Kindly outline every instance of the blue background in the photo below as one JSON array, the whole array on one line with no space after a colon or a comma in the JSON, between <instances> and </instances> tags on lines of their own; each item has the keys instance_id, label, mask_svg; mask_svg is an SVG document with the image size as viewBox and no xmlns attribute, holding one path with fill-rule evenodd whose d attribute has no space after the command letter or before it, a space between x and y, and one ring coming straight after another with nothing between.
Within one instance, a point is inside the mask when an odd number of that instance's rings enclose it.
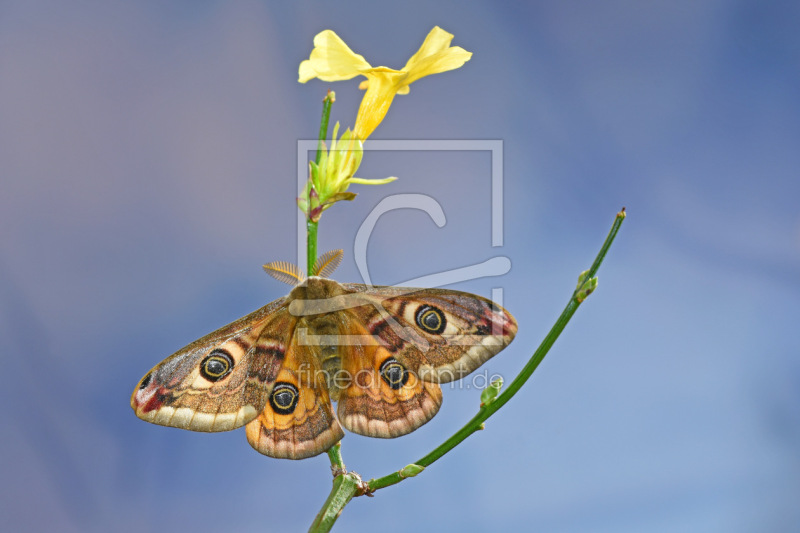
<instances>
[{"instance_id":1,"label":"blue background","mask_svg":"<svg viewBox=\"0 0 800 533\"><path fill-rule=\"evenodd\" d=\"M128 396L148 368L190 341L286 293L288 288L263 275L261 263L296 258L296 140L315 137L324 91L338 91L332 118L351 126L361 97L356 82L297 84L297 65L310 53L314 34L330 27L374 65L402 66L435 24L456 35L453 43L475 53L463 69L421 80L395 102L375 139L501 139L504 144L504 247L490 246L489 152L368 152L359 176L401 178L381 188L353 187L359 199L326 212L320 231L320 249L345 248L346 258L335 279L359 282L352 254L354 232L381 197L402 192L431 194L448 216L441 230L422 211L395 211L381 218L371 238L368 258L373 281L387 285L505 255L513 262L510 274L452 286L489 296L492 287L504 287L504 302L521 327L513 345L485 366L509 378L519 370L566 303L580 271L588 267L621 205L630 214L599 275L601 282L527 386L479 432L420 476L348 505L337 526L341 530L531 530L553 532L800 531L800 338L798 334L800 253L800 6L792 2L453 2L353 3L14 1L0 3L0 322L3 380L0 408L3 528L9 531L304 531L329 491L331 477L326 456L295 462L265 458L248 447L243 430L206 435L146 424L132 415ZM385 441L348 434L342 444L347 465L367 478L384 475L422 456L462 425L478 408L479 391L445 388L445 403L435 420L407 437Z\"/></svg>"}]
</instances>

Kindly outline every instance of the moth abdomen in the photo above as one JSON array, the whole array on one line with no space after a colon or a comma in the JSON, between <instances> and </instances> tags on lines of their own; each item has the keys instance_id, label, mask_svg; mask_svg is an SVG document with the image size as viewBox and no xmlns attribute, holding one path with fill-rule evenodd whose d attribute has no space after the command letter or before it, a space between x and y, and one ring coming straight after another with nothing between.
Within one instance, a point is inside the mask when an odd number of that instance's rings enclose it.
<instances>
[{"instance_id":1,"label":"moth abdomen","mask_svg":"<svg viewBox=\"0 0 800 533\"><path fill-rule=\"evenodd\" d=\"M342 360L337 346L323 346L320 351L320 367L329 391L334 401L338 400L340 389L342 388L338 378L342 372Z\"/></svg>"}]
</instances>

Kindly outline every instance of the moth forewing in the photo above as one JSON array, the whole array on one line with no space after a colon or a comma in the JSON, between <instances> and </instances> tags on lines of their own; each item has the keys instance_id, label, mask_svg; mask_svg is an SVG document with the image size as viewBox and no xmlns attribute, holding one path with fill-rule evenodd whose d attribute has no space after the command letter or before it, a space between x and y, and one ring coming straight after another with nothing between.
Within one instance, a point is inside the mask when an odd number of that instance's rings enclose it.
<instances>
[{"instance_id":1,"label":"moth forewing","mask_svg":"<svg viewBox=\"0 0 800 533\"><path fill-rule=\"evenodd\" d=\"M197 431L225 431L242 426L257 416L266 401L265 390L270 384L263 370L274 366L274 354L267 353L256 343L264 330L284 325L292 319L284 309L281 313L282 298L195 341L161 362L143 377L131 397L131 405L137 416L152 423Z\"/></svg>"}]
</instances>

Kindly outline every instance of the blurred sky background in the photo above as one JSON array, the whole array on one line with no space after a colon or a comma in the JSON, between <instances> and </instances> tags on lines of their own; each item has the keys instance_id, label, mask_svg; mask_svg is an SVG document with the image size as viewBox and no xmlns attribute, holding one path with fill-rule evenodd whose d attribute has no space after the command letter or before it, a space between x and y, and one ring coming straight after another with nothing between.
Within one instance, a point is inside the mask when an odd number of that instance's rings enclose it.
<instances>
[{"instance_id":1,"label":"blurred sky background","mask_svg":"<svg viewBox=\"0 0 800 533\"><path fill-rule=\"evenodd\" d=\"M588 268L621 205L630 214L599 275L599 289L580 310L528 385L478 433L418 477L349 504L336 527L341 531L524 530L555 532L695 532L800 531L800 207L800 5L796 2L402 2L393 4L241 2L3 1L0 12L0 330L7 343L2 351L0 520L7 531L304 531L328 494L331 478L326 455L298 462L264 458L247 445L244 430L208 435L151 425L136 419L128 403L132 390L148 369L185 344L283 295L288 288L263 274L262 263L297 258L296 209L297 141L317 135L321 98L329 87L338 92L332 118L352 127L360 97L357 82L297 84L297 65L310 54L314 34L329 27L373 64L401 68L435 24L456 35L453 42L475 55L458 71L423 79L397 99L373 139L498 139L504 141L504 247L491 247L490 152L367 152L359 176L401 178L382 187L353 186L357 201L328 210L320 228L320 250L345 248L346 258L335 279L360 282L352 254L354 233L374 206L389 193L425 193L440 201L448 220L440 229L420 210L393 211L381 217L371 237L368 257L372 281L388 285L505 255L513 264L509 274L449 286L489 296L493 287L504 287L504 304L519 321L516 341L484 368L510 378L521 368L568 300L579 272ZM366 478L382 476L421 457L462 425L478 408L479 390L445 388L443 408L432 422L405 438L384 441L348 434L342 443L346 464Z\"/></svg>"}]
</instances>

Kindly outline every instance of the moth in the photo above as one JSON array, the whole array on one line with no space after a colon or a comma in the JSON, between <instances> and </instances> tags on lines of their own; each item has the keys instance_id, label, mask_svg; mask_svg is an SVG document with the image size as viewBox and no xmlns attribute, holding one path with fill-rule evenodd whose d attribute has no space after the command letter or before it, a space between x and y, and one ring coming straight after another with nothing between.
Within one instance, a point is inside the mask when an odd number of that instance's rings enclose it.
<instances>
[{"instance_id":1,"label":"moth","mask_svg":"<svg viewBox=\"0 0 800 533\"><path fill-rule=\"evenodd\" d=\"M263 266L272 276L296 286L285 296L191 343L157 365L142 378L130 398L136 416L151 423L202 432L228 431L245 425L247 440L261 454L277 458L300 459L321 454L344 437L343 429L369 437L392 438L410 433L432 419L443 403L440 384L463 378L507 346L517 333L517 323L510 313L486 298L460 291L340 283L327 278L341 261L342 251L338 250L321 255L314 270L318 275L305 278L295 266L278 261ZM337 402L335 415L331 402Z\"/></svg>"}]
</instances>

